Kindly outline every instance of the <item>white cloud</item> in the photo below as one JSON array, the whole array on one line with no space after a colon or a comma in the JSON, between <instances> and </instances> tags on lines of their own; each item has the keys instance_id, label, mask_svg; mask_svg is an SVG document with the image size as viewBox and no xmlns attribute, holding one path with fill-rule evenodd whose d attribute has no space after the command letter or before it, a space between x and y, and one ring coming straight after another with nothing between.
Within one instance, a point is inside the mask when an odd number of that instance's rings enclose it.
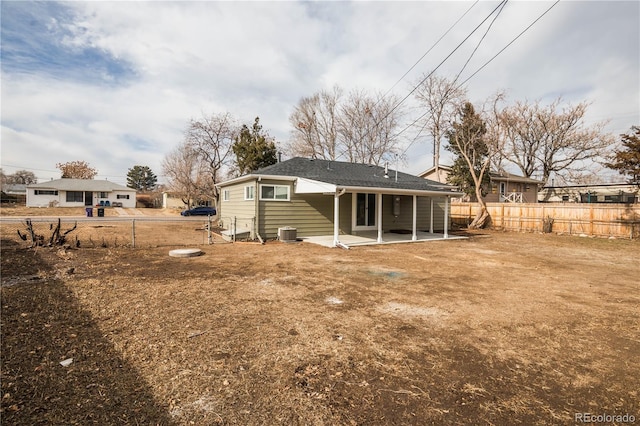
<instances>
[{"instance_id":1,"label":"white cloud","mask_svg":"<svg viewBox=\"0 0 640 426\"><path fill-rule=\"evenodd\" d=\"M2 168L11 173L16 167L37 169L39 178L57 177L55 162L85 160L115 181L124 182L127 169L136 164L148 165L159 175L162 157L180 142L188 120L208 113L228 111L247 124L259 115L265 128L281 142L289 136L288 116L298 99L337 84L348 90L357 87L386 92L472 3L464 2L324 2L71 2L60 6L49 4L36 11L35 3L22 7L43 15L43 30L53 49L65 49L40 61L34 59L47 53L42 38L15 30L35 56L14 69L3 63L2 84ZM590 117L596 120L612 118L611 131L619 132L639 122L638 4L634 2L565 2L555 8L468 84L473 102L482 100L500 88L509 89L510 99L537 99L562 95L570 102L593 101ZM467 76L515 37L552 2L509 2L461 78ZM479 2L460 23L393 91L403 98L420 75L433 69L498 3ZM482 29L440 68L439 73L454 77L483 33ZM416 173L430 166L431 143L418 142L411 147L409 170ZM3 6L3 50L12 48L8 22L25 17ZM56 63L56 57L69 60L68 65ZM47 72L48 66L56 66L56 72Z\"/></svg>"}]
</instances>

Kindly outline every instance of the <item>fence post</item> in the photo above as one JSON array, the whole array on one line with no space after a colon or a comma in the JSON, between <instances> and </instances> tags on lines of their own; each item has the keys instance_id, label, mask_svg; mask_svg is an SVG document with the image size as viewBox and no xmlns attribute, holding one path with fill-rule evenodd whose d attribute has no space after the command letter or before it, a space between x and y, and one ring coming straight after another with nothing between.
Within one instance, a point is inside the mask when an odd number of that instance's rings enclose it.
<instances>
[{"instance_id":1,"label":"fence post","mask_svg":"<svg viewBox=\"0 0 640 426\"><path fill-rule=\"evenodd\" d=\"M211 225L212 227L211 217L212 216L208 215L207 231L208 243L210 246L212 243L212 236Z\"/></svg>"},{"instance_id":2,"label":"fence post","mask_svg":"<svg viewBox=\"0 0 640 426\"><path fill-rule=\"evenodd\" d=\"M135 219L132 219L132 248L135 248Z\"/></svg>"}]
</instances>

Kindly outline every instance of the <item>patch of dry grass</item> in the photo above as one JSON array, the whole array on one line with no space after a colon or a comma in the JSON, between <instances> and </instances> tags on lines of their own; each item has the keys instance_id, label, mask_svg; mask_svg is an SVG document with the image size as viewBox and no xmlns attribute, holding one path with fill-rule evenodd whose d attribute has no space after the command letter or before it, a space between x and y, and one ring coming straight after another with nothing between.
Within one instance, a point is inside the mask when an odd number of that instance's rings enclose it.
<instances>
[{"instance_id":1,"label":"patch of dry grass","mask_svg":"<svg viewBox=\"0 0 640 426\"><path fill-rule=\"evenodd\" d=\"M169 258L167 249L84 249L62 252L51 250L30 251L3 245L2 327L3 419L13 424L30 424L54 420L66 423L111 422L174 424L470 424L555 424L572 422L574 412L639 413L636 377L640 377L638 243L526 234L489 233L489 237L457 241L362 247L347 251L302 244L229 244L204 247L205 256L189 259ZM65 369L58 362L72 356L74 363Z\"/></svg>"}]
</instances>

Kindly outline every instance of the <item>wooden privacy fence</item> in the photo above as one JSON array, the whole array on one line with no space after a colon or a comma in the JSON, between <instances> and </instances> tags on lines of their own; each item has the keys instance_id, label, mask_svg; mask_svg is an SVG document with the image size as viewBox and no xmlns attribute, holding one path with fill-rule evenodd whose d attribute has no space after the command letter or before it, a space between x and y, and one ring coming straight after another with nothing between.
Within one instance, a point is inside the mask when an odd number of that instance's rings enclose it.
<instances>
[{"instance_id":1,"label":"wooden privacy fence","mask_svg":"<svg viewBox=\"0 0 640 426\"><path fill-rule=\"evenodd\" d=\"M640 205L634 204L586 204L546 203L487 203L488 211L491 216L491 228L513 231L547 232L606 237L617 237L634 239L640 237ZM477 203L451 203L451 218L454 225L467 226L476 215L478 207Z\"/></svg>"}]
</instances>

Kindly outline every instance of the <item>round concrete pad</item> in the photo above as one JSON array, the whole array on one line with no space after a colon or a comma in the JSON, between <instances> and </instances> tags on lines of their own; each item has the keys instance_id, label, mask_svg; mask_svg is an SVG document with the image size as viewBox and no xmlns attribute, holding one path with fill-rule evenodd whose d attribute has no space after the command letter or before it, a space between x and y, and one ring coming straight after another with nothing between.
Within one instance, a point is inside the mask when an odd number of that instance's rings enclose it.
<instances>
[{"instance_id":1,"label":"round concrete pad","mask_svg":"<svg viewBox=\"0 0 640 426\"><path fill-rule=\"evenodd\" d=\"M174 249L169 252L169 255L173 257L179 257L183 258L188 257L194 257L202 255L204 253L199 249Z\"/></svg>"}]
</instances>

